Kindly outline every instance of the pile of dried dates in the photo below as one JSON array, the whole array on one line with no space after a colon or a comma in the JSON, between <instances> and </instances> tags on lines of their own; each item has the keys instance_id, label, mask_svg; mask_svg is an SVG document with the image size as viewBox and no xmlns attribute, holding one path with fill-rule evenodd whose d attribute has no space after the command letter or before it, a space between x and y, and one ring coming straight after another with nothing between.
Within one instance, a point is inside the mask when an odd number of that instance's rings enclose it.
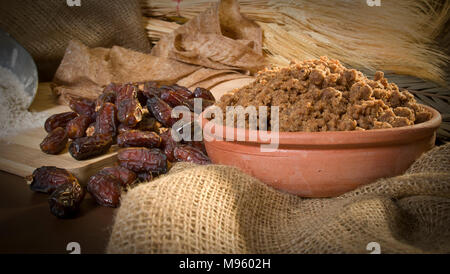
<instances>
[{"instance_id":1,"label":"pile of dried dates","mask_svg":"<svg viewBox=\"0 0 450 274\"><path fill-rule=\"evenodd\" d=\"M45 130L49 133L40 145L42 151L49 154L59 154L68 146L69 153L77 160L86 160L107 153L112 145L116 144L121 148L118 152L118 166L104 168L91 177L87 183L86 189L98 204L103 206L118 207L122 190L139 181L148 181L155 177L168 171L172 162L185 161L200 164L210 164L203 141L174 141L171 128L181 119L193 122L194 111L202 111L207 107L215 103L215 99L209 90L198 88L193 92L184 87L176 85L168 86L159 86L154 82L141 82L143 83L111 84L105 87L101 95L95 101L84 98L73 98L68 106L74 111L52 115L45 121ZM35 170L27 179L31 182L31 190L50 194L49 203L51 211L56 217L65 218L75 216L84 197L85 190L71 173L61 168L45 166ZM179 114L177 118L172 117L172 109L178 106L183 106L189 110ZM194 101L201 98L201 110L194 109ZM177 130L183 131L183 126Z\"/></svg>"}]
</instances>

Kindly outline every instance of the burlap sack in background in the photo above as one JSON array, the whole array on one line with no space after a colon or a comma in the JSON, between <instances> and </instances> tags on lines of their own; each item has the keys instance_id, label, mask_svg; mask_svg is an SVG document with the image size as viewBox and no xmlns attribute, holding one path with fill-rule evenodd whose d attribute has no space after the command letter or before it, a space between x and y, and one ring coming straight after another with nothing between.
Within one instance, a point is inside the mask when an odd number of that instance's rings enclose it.
<instances>
[{"instance_id":1,"label":"burlap sack in background","mask_svg":"<svg viewBox=\"0 0 450 274\"><path fill-rule=\"evenodd\" d=\"M183 77L187 76L200 69L200 67L179 62L175 60L149 55L117 46L110 48L96 47L98 48L90 48L78 41L72 39L69 43L62 61L55 74L53 81L54 85L53 91L58 97L59 102L63 104L68 103L71 97L82 97L94 99L100 94L105 86L112 82L119 83L148 81L149 80L156 81L160 83L173 83Z\"/></svg>"},{"instance_id":2,"label":"burlap sack in background","mask_svg":"<svg viewBox=\"0 0 450 274\"><path fill-rule=\"evenodd\" d=\"M450 144L434 149L417 160L404 175L387 179L382 179L336 198L320 199L308 199L280 192L241 172L235 168L215 165L203 166L182 163L175 165L169 174L157 180L137 186L126 194L117 213L107 249L107 253L369 253L366 246L371 242L379 243L382 253L450 253Z\"/></svg>"},{"instance_id":3,"label":"burlap sack in background","mask_svg":"<svg viewBox=\"0 0 450 274\"><path fill-rule=\"evenodd\" d=\"M265 63L262 53L262 32L260 27L240 14L238 1L232 0L224 0L219 3L215 3L212 7L163 38L150 54L144 54L122 47L114 46L110 49L103 47L90 48L77 40L70 41L66 49L63 60L57 70L53 79L55 86L54 91L59 97L59 103L67 103L70 97L81 97L96 98L105 86L111 82L119 83L145 81L155 81L161 84L178 84L193 90L197 87L211 89L218 100L225 92L252 82L254 78L243 72L252 71L263 68Z\"/></svg>"},{"instance_id":4,"label":"burlap sack in background","mask_svg":"<svg viewBox=\"0 0 450 274\"><path fill-rule=\"evenodd\" d=\"M63 56L69 41L75 38L90 47L111 47L115 45L124 47L142 52L150 52L150 45L142 24L142 16L138 0L83 0L79 1L82 6L70 6L66 3L77 1L55 0L38 1L34 0L6 1L0 1L0 29L7 32L29 51L37 64L40 81L51 81L54 74Z\"/></svg>"}]
</instances>

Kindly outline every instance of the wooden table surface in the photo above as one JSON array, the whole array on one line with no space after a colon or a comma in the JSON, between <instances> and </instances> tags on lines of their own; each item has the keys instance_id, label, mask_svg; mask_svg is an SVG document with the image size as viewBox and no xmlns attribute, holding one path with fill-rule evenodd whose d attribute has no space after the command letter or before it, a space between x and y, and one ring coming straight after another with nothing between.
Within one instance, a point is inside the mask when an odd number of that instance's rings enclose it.
<instances>
[{"instance_id":1,"label":"wooden table surface","mask_svg":"<svg viewBox=\"0 0 450 274\"><path fill-rule=\"evenodd\" d=\"M59 219L50 213L47 199L48 195L31 191L29 187L21 177L0 171L0 253L71 253L65 249L69 242L79 242L82 253L104 253L109 237L115 209L97 206L92 198L87 194L82 204L79 216L72 219Z\"/></svg>"}]
</instances>

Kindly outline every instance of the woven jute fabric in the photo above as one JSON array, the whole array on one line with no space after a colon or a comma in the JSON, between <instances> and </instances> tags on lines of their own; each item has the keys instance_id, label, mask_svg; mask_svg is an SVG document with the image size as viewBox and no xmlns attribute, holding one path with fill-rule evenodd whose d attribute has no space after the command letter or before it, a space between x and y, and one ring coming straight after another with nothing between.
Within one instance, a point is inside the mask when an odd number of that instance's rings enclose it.
<instances>
[{"instance_id":1,"label":"woven jute fabric","mask_svg":"<svg viewBox=\"0 0 450 274\"><path fill-rule=\"evenodd\" d=\"M54 0L39 1L31 0L21 0L19 1L0 1L0 28L8 33L30 52L38 67L40 81L47 81L51 80L63 56L69 41L73 39L79 40L89 47L104 47L121 46L143 52L150 52L150 45L143 26L141 10L138 0L91 0L87 1L83 0L78 1ZM80 6L72 5L79 2Z\"/></svg>"},{"instance_id":2,"label":"woven jute fabric","mask_svg":"<svg viewBox=\"0 0 450 274\"><path fill-rule=\"evenodd\" d=\"M381 253L450 253L450 144L435 148L421 157L401 176L379 180L338 197L316 199L300 197L280 192L245 174L235 168L217 165L199 166L183 163L176 164L168 174L154 181L139 185L132 189L123 197L121 206L117 212L106 252L111 253L369 253L368 243L374 242L379 245Z\"/></svg>"}]
</instances>

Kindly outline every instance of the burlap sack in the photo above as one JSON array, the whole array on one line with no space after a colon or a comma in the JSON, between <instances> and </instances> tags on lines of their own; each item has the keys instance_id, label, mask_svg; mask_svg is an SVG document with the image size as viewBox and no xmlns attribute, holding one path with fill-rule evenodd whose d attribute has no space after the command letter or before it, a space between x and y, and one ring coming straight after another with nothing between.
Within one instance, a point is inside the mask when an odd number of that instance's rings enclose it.
<instances>
[{"instance_id":1,"label":"burlap sack","mask_svg":"<svg viewBox=\"0 0 450 274\"><path fill-rule=\"evenodd\" d=\"M71 40L67 45L64 56L53 78L54 87L53 92L59 96L59 102L66 105L71 97L79 97L96 98L106 85L111 82L122 83L126 82L155 81L161 84L172 84L176 83L192 90L198 87L211 89L218 100L223 93L253 81L253 77L242 71L255 70L262 68L265 63L262 53L262 31L260 27L240 14L238 1L232 0L223 0L214 4L212 8L202 13L163 38L154 48L151 55L138 52L122 47L114 46L110 49L103 47L89 47L78 40ZM219 91L212 90L219 86ZM139 25L134 26L139 30Z\"/></svg>"},{"instance_id":2,"label":"burlap sack","mask_svg":"<svg viewBox=\"0 0 450 274\"><path fill-rule=\"evenodd\" d=\"M0 1L0 28L8 33L30 52L38 66L40 81L48 81L52 79L70 39L76 39L91 47L104 47L121 46L143 52L150 52L150 45L142 24L142 16L138 0L79 0L81 6L68 5L78 1L54 0L39 1L33 0L21 0L19 1Z\"/></svg>"},{"instance_id":3,"label":"burlap sack","mask_svg":"<svg viewBox=\"0 0 450 274\"><path fill-rule=\"evenodd\" d=\"M241 172L235 168L215 165L203 166L181 163L174 166L168 175L154 181L140 185L131 190L123 197L122 204L117 212L106 253L369 253L366 246L372 242L378 243L382 253L433 253L450 252L450 144L434 149L417 160L404 175L393 178L379 180L336 198L320 199L308 199L280 192Z\"/></svg>"},{"instance_id":4,"label":"burlap sack","mask_svg":"<svg viewBox=\"0 0 450 274\"><path fill-rule=\"evenodd\" d=\"M149 55L114 45L111 49L102 47L90 48L78 41L73 40L69 42L63 59L56 72L53 80L54 86L53 91L58 97L58 101L63 104L67 104L72 97L82 97L94 99L102 92L104 87L112 82L119 83L147 81L150 80L158 82L161 84L172 84L181 78L188 76L200 68L199 66L191 65L171 59Z\"/></svg>"}]
</instances>

